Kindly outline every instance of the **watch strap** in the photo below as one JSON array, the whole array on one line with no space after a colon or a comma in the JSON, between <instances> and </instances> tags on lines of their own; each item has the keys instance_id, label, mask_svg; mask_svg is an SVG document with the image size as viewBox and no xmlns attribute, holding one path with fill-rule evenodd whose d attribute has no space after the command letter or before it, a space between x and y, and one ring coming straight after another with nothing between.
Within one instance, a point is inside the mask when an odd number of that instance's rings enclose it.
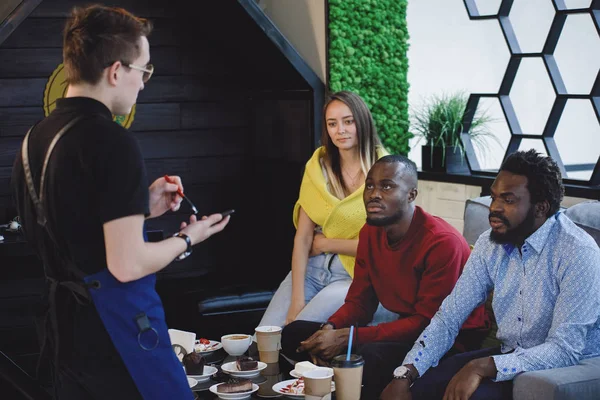
<instances>
[{"instance_id":1,"label":"watch strap","mask_svg":"<svg viewBox=\"0 0 600 400\"><path fill-rule=\"evenodd\" d=\"M173 237L177 237L181 238L185 241L187 246L186 250L175 259L177 261L183 260L184 259L190 255L192 251L192 243L191 239L188 235L181 232L178 232L173 235Z\"/></svg>"},{"instance_id":2,"label":"watch strap","mask_svg":"<svg viewBox=\"0 0 600 400\"><path fill-rule=\"evenodd\" d=\"M322 329L327 325L330 325L333 329L337 329L336 328L335 324L329 321L327 321L321 324L319 329L321 330Z\"/></svg>"}]
</instances>

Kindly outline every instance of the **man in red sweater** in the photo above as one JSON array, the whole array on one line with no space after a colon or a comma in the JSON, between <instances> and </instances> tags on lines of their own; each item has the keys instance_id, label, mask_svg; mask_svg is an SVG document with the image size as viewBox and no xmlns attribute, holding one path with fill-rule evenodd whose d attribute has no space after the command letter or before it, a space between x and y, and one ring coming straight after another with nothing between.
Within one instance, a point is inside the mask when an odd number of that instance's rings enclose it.
<instances>
[{"instance_id":1,"label":"man in red sweater","mask_svg":"<svg viewBox=\"0 0 600 400\"><path fill-rule=\"evenodd\" d=\"M375 400L389 382L394 370L434 315L445 298L452 290L470 254L470 248L461 234L445 221L429 214L414 204L417 194L417 171L414 163L402 155L389 155L377 160L367 175L363 197L367 213L367 223L360 231L353 281L346 296L345 304L324 323L305 321L295 321L284 328L282 336L282 352L288 357L296 361L307 360L324 365L336 355L344 353L348 344L350 325L357 327L353 341L356 346L354 352L362 355L365 360L362 398ZM454 347L453 353L478 348L487 332L483 305L475 309L463 325ZM379 304L400 316L395 321L369 326Z\"/></svg>"}]
</instances>

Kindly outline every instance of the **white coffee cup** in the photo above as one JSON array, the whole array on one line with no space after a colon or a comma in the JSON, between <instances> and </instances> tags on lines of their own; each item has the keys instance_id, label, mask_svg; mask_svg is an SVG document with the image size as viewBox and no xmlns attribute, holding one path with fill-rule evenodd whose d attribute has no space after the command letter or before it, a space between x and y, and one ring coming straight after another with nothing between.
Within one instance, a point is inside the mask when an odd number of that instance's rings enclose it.
<instances>
[{"instance_id":1,"label":"white coffee cup","mask_svg":"<svg viewBox=\"0 0 600 400\"><path fill-rule=\"evenodd\" d=\"M225 351L232 356L239 356L245 353L249 347L252 341L252 336L245 334L229 334L221 337L221 342Z\"/></svg>"}]
</instances>

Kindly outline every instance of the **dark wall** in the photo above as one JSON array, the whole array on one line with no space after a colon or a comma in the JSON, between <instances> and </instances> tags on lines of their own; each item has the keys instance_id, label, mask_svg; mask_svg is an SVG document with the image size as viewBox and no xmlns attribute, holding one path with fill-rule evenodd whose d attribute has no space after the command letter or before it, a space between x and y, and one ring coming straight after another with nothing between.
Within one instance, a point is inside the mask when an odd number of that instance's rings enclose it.
<instances>
[{"instance_id":1,"label":"dark wall","mask_svg":"<svg viewBox=\"0 0 600 400\"><path fill-rule=\"evenodd\" d=\"M149 39L155 74L139 95L134 122L130 129L140 142L150 182L165 174L180 175L187 193L203 215L234 208L236 212L224 232L195 247L193 255L180 263L173 263L159 274L159 289L171 321L177 323L173 309L182 306L191 313L195 308L193 301L235 286L274 288L289 270L294 229L291 214L298 192L303 167L312 152L314 93L309 85L235 0L198 1L201 12L191 13L189 3L179 2L119 0L103 2L108 5L116 4L153 21L156 28ZM43 93L49 76L61 61L61 32L70 7L88 2L72 0L45 0L0 46L0 225L16 215L8 188L14 157L28 128L43 116ZM14 295L22 300L21 292L30 295L41 274L41 267L32 258L24 243L15 248L0 244L0 283L14 287ZM184 203L181 210L147 222L147 230L161 230L165 236L172 234L190 214ZM0 330L0 334L14 332L9 319ZM187 293L187 303L182 305L181 293Z\"/></svg>"}]
</instances>

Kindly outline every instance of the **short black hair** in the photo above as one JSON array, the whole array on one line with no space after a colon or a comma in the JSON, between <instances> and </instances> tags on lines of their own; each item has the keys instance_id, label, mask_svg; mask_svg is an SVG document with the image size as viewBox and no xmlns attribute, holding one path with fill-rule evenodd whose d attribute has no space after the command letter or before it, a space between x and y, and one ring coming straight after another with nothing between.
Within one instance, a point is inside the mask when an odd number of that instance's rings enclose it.
<instances>
[{"instance_id":1,"label":"short black hair","mask_svg":"<svg viewBox=\"0 0 600 400\"><path fill-rule=\"evenodd\" d=\"M560 204L564 196L564 187L562 181L562 175L560 169L557 164L551 157L542 155L534 149L526 151L518 151L509 155L503 163L499 170L527 177L527 185L531 198L531 203L534 204L547 200L550 206L546 216L549 217L557 212L560 208Z\"/></svg>"},{"instance_id":2,"label":"short black hair","mask_svg":"<svg viewBox=\"0 0 600 400\"><path fill-rule=\"evenodd\" d=\"M388 163L386 164L395 163L399 163L405 165L405 171L410 177L414 179L415 185L418 181L417 167L415 163L407 157L403 155L397 154L393 154L391 155L387 155L382 157L376 161L374 165L381 163Z\"/></svg>"}]
</instances>

